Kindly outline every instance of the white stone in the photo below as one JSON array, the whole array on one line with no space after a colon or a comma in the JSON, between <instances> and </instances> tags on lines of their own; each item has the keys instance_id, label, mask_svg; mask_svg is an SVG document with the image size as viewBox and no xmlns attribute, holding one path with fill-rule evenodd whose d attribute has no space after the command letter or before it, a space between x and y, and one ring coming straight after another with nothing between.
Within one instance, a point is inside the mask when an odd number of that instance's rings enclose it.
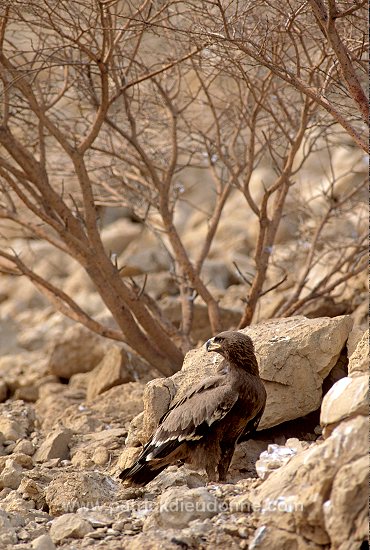
<instances>
[{"instance_id":1,"label":"white stone","mask_svg":"<svg viewBox=\"0 0 370 550\"><path fill-rule=\"evenodd\" d=\"M93 529L90 523L86 520L73 513L68 513L70 514L65 514L53 520L50 531L51 538L54 543L58 543L67 538L83 538L87 534L94 530Z\"/></svg>"}]
</instances>

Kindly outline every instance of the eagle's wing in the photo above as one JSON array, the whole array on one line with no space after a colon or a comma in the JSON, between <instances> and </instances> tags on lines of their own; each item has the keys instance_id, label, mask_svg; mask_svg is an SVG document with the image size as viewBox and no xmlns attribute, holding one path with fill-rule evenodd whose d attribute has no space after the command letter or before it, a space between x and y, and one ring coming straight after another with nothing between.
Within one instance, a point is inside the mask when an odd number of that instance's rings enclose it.
<instances>
[{"instance_id":1,"label":"eagle's wing","mask_svg":"<svg viewBox=\"0 0 370 550\"><path fill-rule=\"evenodd\" d=\"M173 405L163 417L158 428L144 450L148 459L164 457L185 441L192 441L199 440L208 433L210 426L224 417L230 410L236 402L239 396L238 392L229 385L226 378L222 376L215 376L196 386L180 400Z\"/></svg>"}]
</instances>

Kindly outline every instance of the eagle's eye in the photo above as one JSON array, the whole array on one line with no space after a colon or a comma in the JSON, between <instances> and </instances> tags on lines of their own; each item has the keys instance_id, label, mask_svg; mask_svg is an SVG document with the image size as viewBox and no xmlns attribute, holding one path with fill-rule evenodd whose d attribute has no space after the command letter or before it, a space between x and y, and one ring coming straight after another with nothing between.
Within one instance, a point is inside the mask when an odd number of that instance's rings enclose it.
<instances>
[{"instance_id":1,"label":"eagle's eye","mask_svg":"<svg viewBox=\"0 0 370 550\"><path fill-rule=\"evenodd\" d=\"M222 343L224 339L225 338L219 337L221 336L217 336L215 337L214 338L214 342L217 343Z\"/></svg>"}]
</instances>

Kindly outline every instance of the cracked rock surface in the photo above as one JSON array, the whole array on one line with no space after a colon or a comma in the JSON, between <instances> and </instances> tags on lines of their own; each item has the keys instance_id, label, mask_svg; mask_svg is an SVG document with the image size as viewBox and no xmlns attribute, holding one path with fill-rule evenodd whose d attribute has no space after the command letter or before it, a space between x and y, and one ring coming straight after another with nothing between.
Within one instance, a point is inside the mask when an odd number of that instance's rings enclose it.
<instances>
[{"instance_id":1,"label":"cracked rock surface","mask_svg":"<svg viewBox=\"0 0 370 550\"><path fill-rule=\"evenodd\" d=\"M188 352L181 371L167 379L155 378L156 372L147 373L138 358L89 336L83 331L69 327L70 350L62 317L43 319L24 335L20 324L21 343L35 349L27 352L15 337L0 357L0 381L6 389L0 406L0 550L78 550L94 548L101 550L208 549L326 549L357 550L367 535L367 454L366 385L368 378L365 364L368 351L366 334L351 331L352 321L349 316L312 319L296 317L260 323L245 330L254 340L262 377L266 384L268 400L260 431L253 440L241 442L237 447L226 483L208 483L204 472L194 472L185 467L170 466L144 488L131 487L120 482L116 473L132 462L171 400L180 398L190 383L213 372L218 361L201 348ZM50 342L40 327L41 322L50 328ZM18 399L20 388L25 399Z\"/></svg>"}]
</instances>

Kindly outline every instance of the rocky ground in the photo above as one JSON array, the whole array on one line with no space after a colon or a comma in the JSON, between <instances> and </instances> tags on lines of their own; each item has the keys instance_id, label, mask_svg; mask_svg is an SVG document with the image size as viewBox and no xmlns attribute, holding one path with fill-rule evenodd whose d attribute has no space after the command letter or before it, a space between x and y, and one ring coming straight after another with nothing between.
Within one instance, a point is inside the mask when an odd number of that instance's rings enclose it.
<instances>
[{"instance_id":1,"label":"rocky ground","mask_svg":"<svg viewBox=\"0 0 370 550\"><path fill-rule=\"evenodd\" d=\"M123 347L102 339L45 308L1 317L0 401L0 548L49 550L55 548L137 549L222 548L327 549L353 550L366 547L367 521L367 372L368 334L348 316L311 319L299 317L262 322L245 330L254 339L261 372L268 392L268 404L256 440L241 442L234 456L228 484L208 483L203 472L193 472L185 468L170 467L144 488L136 489L118 482L117 473L132 461L174 395L178 396L196 379L212 372L217 362L202 348L190 351L186 356L182 371L167 379L158 379L156 372L147 373L138 358Z\"/></svg>"}]
</instances>

